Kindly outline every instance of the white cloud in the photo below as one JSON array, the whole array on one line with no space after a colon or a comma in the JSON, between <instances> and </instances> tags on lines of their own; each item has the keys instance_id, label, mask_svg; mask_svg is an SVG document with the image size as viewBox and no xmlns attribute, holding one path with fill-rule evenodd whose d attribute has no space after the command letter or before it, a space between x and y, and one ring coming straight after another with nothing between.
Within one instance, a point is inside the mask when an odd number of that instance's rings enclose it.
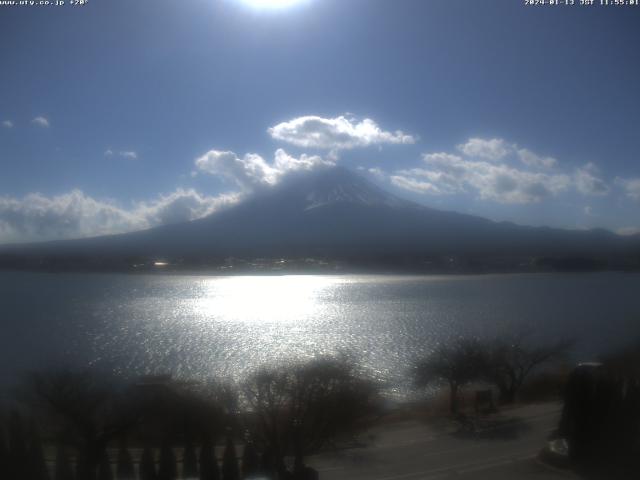
<instances>
[{"instance_id":1,"label":"white cloud","mask_svg":"<svg viewBox=\"0 0 640 480\"><path fill-rule=\"evenodd\" d=\"M118 154L122 157L128 159L137 159L138 157L137 153L134 151L122 151Z\"/></svg>"},{"instance_id":2,"label":"white cloud","mask_svg":"<svg viewBox=\"0 0 640 480\"><path fill-rule=\"evenodd\" d=\"M387 176L386 172L379 167L371 167L371 168L363 166L359 166L355 168L364 174L367 174L376 179L380 181L387 180Z\"/></svg>"},{"instance_id":3,"label":"white cloud","mask_svg":"<svg viewBox=\"0 0 640 480\"><path fill-rule=\"evenodd\" d=\"M6 128L13 128L14 124L12 121L8 120L4 120L2 123L2 126Z\"/></svg>"},{"instance_id":4,"label":"white cloud","mask_svg":"<svg viewBox=\"0 0 640 480\"><path fill-rule=\"evenodd\" d=\"M370 175L378 179L379 180L381 180L385 178L385 173L381 168L377 167L372 167L374 168L368 168L367 171Z\"/></svg>"},{"instance_id":5,"label":"white cloud","mask_svg":"<svg viewBox=\"0 0 640 480\"><path fill-rule=\"evenodd\" d=\"M237 156L234 152L228 151L211 150L195 160L195 165L198 170L210 174L223 176L233 181L239 186L245 190L249 190L257 186L275 184L275 172L260 155L250 153L241 158Z\"/></svg>"},{"instance_id":6,"label":"white cloud","mask_svg":"<svg viewBox=\"0 0 640 480\"><path fill-rule=\"evenodd\" d=\"M454 194L469 191L475 192L480 198L504 203L519 204L537 202L565 191L571 186L571 179L568 175L558 174L554 175L524 171L507 165L475 160L470 160L448 153L423 154L423 160L428 168L420 168L398 171L396 177L391 180L395 185L412 191L437 195Z\"/></svg>"},{"instance_id":7,"label":"white cloud","mask_svg":"<svg viewBox=\"0 0 640 480\"><path fill-rule=\"evenodd\" d=\"M424 194L431 194L438 195L442 194L439 188L433 184L427 181L423 181L410 177L402 175L392 175L390 178L392 184L400 188L417 193Z\"/></svg>"},{"instance_id":8,"label":"white cloud","mask_svg":"<svg viewBox=\"0 0 640 480\"><path fill-rule=\"evenodd\" d=\"M260 187L276 185L283 176L292 171L309 170L323 166L334 165L331 161L325 160L319 156L303 154L298 158L292 156L282 149L275 151L273 164L269 164L264 158L257 154L251 153L246 154L242 157L231 151L224 151L212 150L195 160L195 166L199 171L215 175L220 175L233 181L244 190L249 191Z\"/></svg>"},{"instance_id":9,"label":"white cloud","mask_svg":"<svg viewBox=\"0 0 640 480\"><path fill-rule=\"evenodd\" d=\"M618 177L615 179L615 183L620 186L628 197L634 200L640 200L640 178L633 178L625 179Z\"/></svg>"},{"instance_id":10,"label":"white cloud","mask_svg":"<svg viewBox=\"0 0 640 480\"><path fill-rule=\"evenodd\" d=\"M517 154L521 161L521 162L530 167L537 168L544 168L546 169L554 167L557 163L556 159L552 157L546 157L540 156L529 150L524 148L517 150Z\"/></svg>"},{"instance_id":11,"label":"white cloud","mask_svg":"<svg viewBox=\"0 0 640 480\"><path fill-rule=\"evenodd\" d=\"M138 158L138 154L134 151L122 151L116 152L111 149L112 148L108 148L104 153L105 158L106 157L112 157L116 155L123 158L127 159L134 160Z\"/></svg>"},{"instance_id":12,"label":"white cloud","mask_svg":"<svg viewBox=\"0 0 640 480\"><path fill-rule=\"evenodd\" d=\"M396 172L406 180L420 178L421 180L419 189L415 183L413 185L413 191L417 191L421 189L426 193L437 195L448 195L465 192L466 177L473 163L463 159L456 155L441 152L437 153L423 155L423 160L429 168L417 168L401 170ZM409 182L396 180L395 184L399 186L403 184L411 186ZM425 185L425 180L428 185Z\"/></svg>"},{"instance_id":13,"label":"white cloud","mask_svg":"<svg viewBox=\"0 0 640 480\"><path fill-rule=\"evenodd\" d=\"M598 177L599 171L597 167L592 163L587 163L587 164L577 169L574 175L575 186L579 192L585 195L596 196L603 196L609 194L609 187L605 181Z\"/></svg>"},{"instance_id":14,"label":"white cloud","mask_svg":"<svg viewBox=\"0 0 640 480\"><path fill-rule=\"evenodd\" d=\"M416 138L399 130L392 132L382 130L374 120L366 118L360 121L342 116L334 118L324 118L317 116L303 116L279 124L268 129L268 132L274 139L292 144L300 147L333 150L343 150L374 145L391 144L415 144Z\"/></svg>"},{"instance_id":15,"label":"white cloud","mask_svg":"<svg viewBox=\"0 0 640 480\"><path fill-rule=\"evenodd\" d=\"M478 198L502 203L515 204L535 203L573 189L583 195L594 196L603 196L608 194L610 189L606 181L601 178L598 168L591 162L571 172L548 171L559 164L558 160L549 156L541 156L526 148L520 148L514 143L509 143L499 138L488 139L470 138L467 142L456 147L462 154L455 154L444 152L425 154L421 157L425 165L418 168L399 170L393 173L389 178L394 185L415 192L433 195L450 195L464 193L476 194ZM640 181L635 186L630 183L623 183L630 196L640 198Z\"/></svg>"},{"instance_id":16,"label":"white cloud","mask_svg":"<svg viewBox=\"0 0 640 480\"><path fill-rule=\"evenodd\" d=\"M291 171L310 170L314 169L318 167L334 165L334 161L326 160L317 155L310 155L302 154L298 159L288 154L282 149L277 149L274 155L274 167L277 172L279 177Z\"/></svg>"},{"instance_id":17,"label":"white cloud","mask_svg":"<svg viewBox=\"0 0 640 480\"><path fill-rule=\"evenodd\" d=\"M47 128L51 125L48 119L43 116L37 116L39 117L35 117L32 121L33 124L40 127Z\"/></svg>"},{"instance_id":18,"label":"white cloud","mask_svg":"<svg viewBox=\"0 0 640 480\"><path fill-rule=\"evenodd\" d=\"M457 149L467 156L486 159L492 161L497 161L502 159L510 153L512 152L512 146L508 144L502 139L496 138L490 139L474 138L470 138L466 143L458 145Z\"/></svg>"},{"instance_id":19,"label":"white cloud","mask_svg":"<svg viewBox=\"0 0 640 480\"><path fill-rule=\"evenodd\" d=\"M130 208L125 208L112 201L95 199L78 190L55 196L47 196L37 193L30 194L22 198L0 197L0 243L77 238L139 230L159 225L191 220L208 215L225 206L237 202L240 197L238 193L226 194L214 197L203 195L191 189L179 189L167 195L162 195L150 201L134 203Z\"/></svg>"},{"instance_id":20,"label":"white cloud","mask_svg":"<svg viewBox=\"0 0 640 480\"><path fill-rule=\"evenodd\" d=\"M134 212L145 220L150 226L172 223L177 223L192 220L206 216L220 209L238 202L242 197L240 193L227 193L214 196L208 196L191 189L179 189L167 195L162 195L152 200L135 204Z\"/></svg>"}]
</instances>

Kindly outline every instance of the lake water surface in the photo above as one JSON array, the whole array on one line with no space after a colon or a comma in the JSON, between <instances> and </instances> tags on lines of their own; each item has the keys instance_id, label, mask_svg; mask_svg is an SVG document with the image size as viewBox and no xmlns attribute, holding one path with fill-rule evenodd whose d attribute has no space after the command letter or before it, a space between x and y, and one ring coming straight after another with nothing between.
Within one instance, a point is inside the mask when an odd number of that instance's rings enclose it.
<instances>
[{"instance_id":1,"label":"lake water surface","mask_svg":"<svg viewBox=\"0 0 640 480\"><path fill-rule=\"evenodd\" d=\"M169 372L177 376L201 379L224 376L240 378L261 365L322 354L344 353L352 356L391 388L400 385L414 359L447 337L460 334L489 335L525 328L534 331L541 341L568 336L576 338L575 359L588 360L603 351L640 337L640 274L607 273L587 274L542 274L466 276L312 275L290 276L231 276L92 274L59 274L0 272L0 300L2 331L0 338L0 375L9 381L26 371L64 365L78 368L93 365L131 375Z\"/></svg>"}]
</instances>

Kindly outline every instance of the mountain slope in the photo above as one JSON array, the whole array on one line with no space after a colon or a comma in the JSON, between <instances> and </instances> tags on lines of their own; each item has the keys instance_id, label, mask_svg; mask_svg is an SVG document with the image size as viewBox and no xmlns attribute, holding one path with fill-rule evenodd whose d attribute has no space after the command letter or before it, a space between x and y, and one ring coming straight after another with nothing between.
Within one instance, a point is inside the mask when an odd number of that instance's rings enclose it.
<instances>
[{"instance_id":1,"label":"mountain slope","mask_svg":"<svg viewBox=\"0 0 640 480\"><path fill-rule=\"evenodd\" d=\"M205 218L186 223L169 225L127 234L18 247L14 252L79 256L214 257L270 257L319 256L334 258L356 258L440 256L445 255L491 256L602 256L638 254L638 238L621 237L605 231L574 231L520 226L508 223L498 223L472 216L432 209L399 198L382 190L365 179L345 169L337 167L291 176L278 186L258 193L239 204Z\"/></svg>"}]
</instances>

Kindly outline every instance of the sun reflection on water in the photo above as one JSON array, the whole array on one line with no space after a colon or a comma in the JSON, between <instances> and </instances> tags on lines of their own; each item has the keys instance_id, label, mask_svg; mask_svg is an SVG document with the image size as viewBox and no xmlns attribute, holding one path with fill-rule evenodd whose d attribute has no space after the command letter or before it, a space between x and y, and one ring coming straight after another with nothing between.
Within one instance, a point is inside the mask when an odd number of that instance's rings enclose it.
<instances>
[{"instance_id":1,"label":"sun reflection on water","mask_svg":"<svg viewBox=\"0 0 640 480\"><path fill-rule=\"evenodd\" d=\"M329 277L284 275L276 277L270 276L256 276L203 279L202 294L195 302L194 308L202 317L236 322L285 323L297 322L315 316L322 307L321 298L337 280Z\"/></svg>"}]
</instances>

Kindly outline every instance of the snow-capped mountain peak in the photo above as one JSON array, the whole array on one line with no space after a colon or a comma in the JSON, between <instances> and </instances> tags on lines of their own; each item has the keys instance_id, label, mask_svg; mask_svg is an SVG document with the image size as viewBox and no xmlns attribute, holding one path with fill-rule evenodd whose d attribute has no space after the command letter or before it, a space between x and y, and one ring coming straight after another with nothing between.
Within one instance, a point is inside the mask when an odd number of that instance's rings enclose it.
<instances>
[{"instance_id":1,"label":"snow-capped mountain peak","mask_svg":"<svg viewBox=\"0 0 640 480\"><path fill-rule=\"evenodd\" d=\"M281 186L276 187L277 194L287 197L290 202L300 204L304 210L310 210L325 206L337 204L354 204L366 206L408 207L417 205L384 191L366 179L342 167L333 167L298 175L290 179Z\"/></svg>"}]
</instances>

